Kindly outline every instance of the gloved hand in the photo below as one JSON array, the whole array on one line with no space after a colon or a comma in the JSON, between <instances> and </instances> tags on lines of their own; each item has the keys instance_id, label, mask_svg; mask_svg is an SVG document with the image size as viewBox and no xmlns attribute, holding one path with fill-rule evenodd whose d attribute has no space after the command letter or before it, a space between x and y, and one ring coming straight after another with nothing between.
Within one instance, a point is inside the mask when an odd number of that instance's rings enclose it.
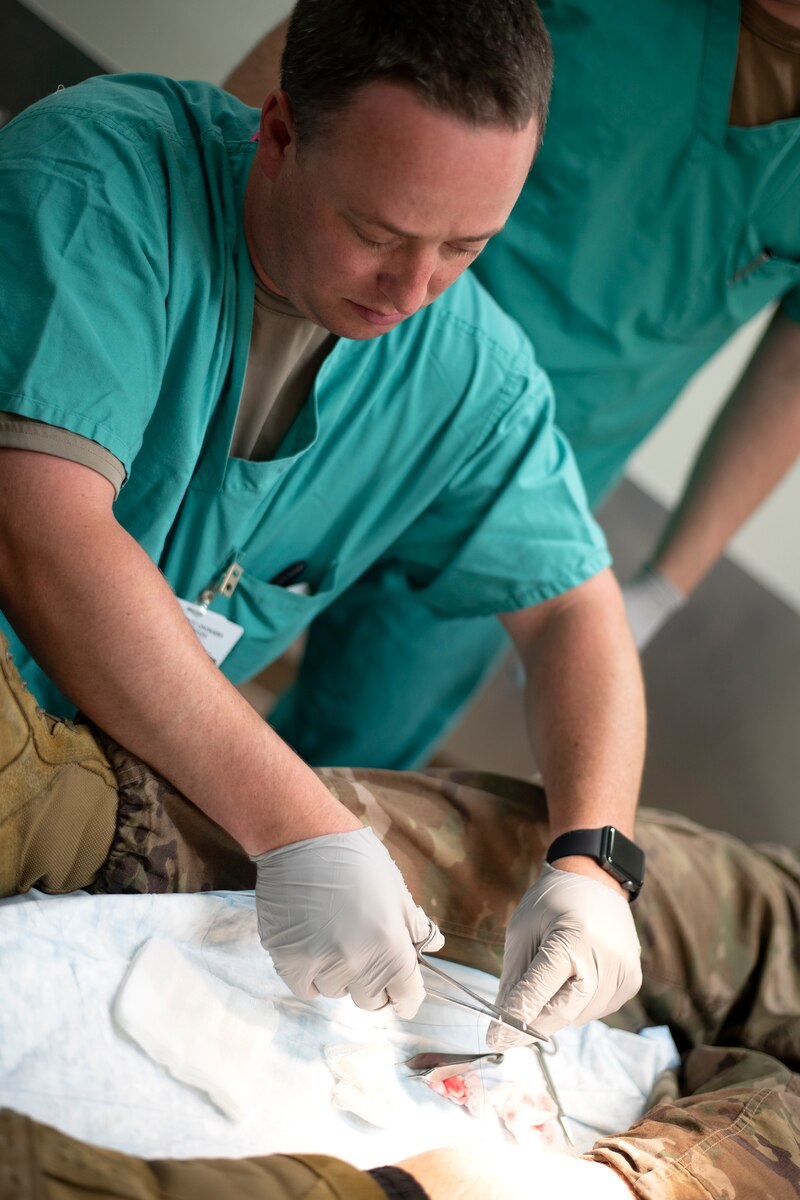
<instances>
[{"instance_id":1,"label":"gloved hand","mask_svg":"<svg viewBox=\"0 0 800 1200\"><path fill-rule=\"evenodd\" d=\"M426 938L432 925L422 909L415 904L394 861L372 831L366 828L339 834L321 836L285 845L257 856L256 903L260 938L282 979L297 997L307 1000L315 996L340 997L349 993L358 1007L376 1011L391 1002L398 1017L413 1018L425 995L414 944ZM445 940L438 930L428 949L440 949Z\"/></svg>"},{"instance_id":2,"label":"gloved hand","mask_svg":"<svg viewBox=\"0 0 800 1200\"><path fill-rule=\"evenodd\" d=\"M545 864L537 882L526 892L510 920L506 935L503 969L496 1003L547 1037L568 1025L580 1025L615 1011L636 994L641 986L640 947L628 901L616 890L592 878ZM525 1043L525 1036L498 1024L492 1025L486 1038L491 1047L498 1050Z\"/></svg>"},{"instance_id":3,"label":"gloved hand","mask_svg":"<svg viewBox=\"0 0 800 1200\"><path fill-rule=\"evenodd\" d=\"M654 566L648 564L633 579L623 586L622 591L627 617L637 648L642 651L651 641L670 617L685 604L687 597Z\"/></svg>"}]
</instances>

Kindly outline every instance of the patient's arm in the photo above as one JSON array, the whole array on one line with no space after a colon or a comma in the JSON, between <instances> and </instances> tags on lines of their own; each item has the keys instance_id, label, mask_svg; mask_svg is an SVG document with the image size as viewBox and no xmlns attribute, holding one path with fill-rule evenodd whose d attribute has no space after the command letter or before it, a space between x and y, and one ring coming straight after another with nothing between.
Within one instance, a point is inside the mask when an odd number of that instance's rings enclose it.
<instances>
[{"instance_id":1,"label":"patient's arm","mask_svg":"<svg viewBox=\"0 0 800 1200\"><path fill-rule=\"evenodd\" d=\"M604 1164L555 1152L511 1146L487 1147L465 1145L442 1148L413 1156L396 1164L415 1178L433 1200L506 1200L569 1200L573 1197L584 1196L596 1200L629 1200L634 1194L621 1175Z\"/></svg>"}]
</instances>

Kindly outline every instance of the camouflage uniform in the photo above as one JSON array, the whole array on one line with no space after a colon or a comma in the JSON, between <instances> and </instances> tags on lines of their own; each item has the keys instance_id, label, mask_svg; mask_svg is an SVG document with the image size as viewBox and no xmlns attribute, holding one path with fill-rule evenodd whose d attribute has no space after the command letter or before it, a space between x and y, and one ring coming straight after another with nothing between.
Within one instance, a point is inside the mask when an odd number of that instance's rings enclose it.
<instances>
[{"instance_id":1,"label":"camouflage uniform","mask_svg":"<svg viewBox=\"0 0 800 1200\"><path fill-rule=\"evenodd\" d=\"M370 1175L334 1158L309 1155L274 1155L256 1159L146 1160L80 1143L54 1129L9 1110L0 1110L0 1200L386 1200L386 1195Z\"/></svg>"},{"instance_id":2,"label":"camouflage uniform","mask_svg":"<svg viewBox=\"0 0 800 1200\"><path fill-rule=\"evenodd\" d=\"M644 983L640 994L609 1021L634 1031L647 1024L668 1023L683 1055L679 1073L662 1078L648 1112L632 1129L598 1141L588 1156L616 1168L637 1196L653 1200L763 1196L764 1200L795 1200L800 1191L800 979L797 940L800 923L800 858L776 846L755 848L671 814L645 810L639 814L635 836L647 854L647 883L633 910L643 948ZM389 848L417 901L436 919L448 939L443 956L499 974L505 924L518 899L538 873L549 837L544 792L530 783L469 771L398 773L369 770L326 769L317 773L344 805L372 827ZM99 840L91 869L78 885L98 893L187 891L253 887L253 865L224 833L161 778L97 730L93 730L94 759L85 768L103 777L110 767L118 790L104 792L97 807L113 804L115 828ZM41 772L20 773L18 745L13 803L5 783L8 773L0 732L0 839L14 834L20 811L35 812L45 803ZM0 722L11 702L31 727L47 720L15 684L0 696ZM10 856L26 886L37 883L23 846ZM74 880L76 872L60 860L40 868L39 886L47 875ZM87 728L61 736L60 753L68 756L73 734L85 761ZM40 727L25 752L56 758ZM337 1196L317 1174L320 1198ZM20 779L35 779L31 793L19 796ZM375 1184L364 1175L364 1197L376 1196ZM342 1195L358 1197L354 1174ZM108 811L98 812L98 828L108 830ZM292 1198L293 1190L263 1193ZM59 844L52 853L62 860L66 849ZM29 817L26 826L41 829L41 822ZM228 1164L233 1189L237 1167ZM5 663L6 686L13 670Z\"/></svg>"}]
</instances>

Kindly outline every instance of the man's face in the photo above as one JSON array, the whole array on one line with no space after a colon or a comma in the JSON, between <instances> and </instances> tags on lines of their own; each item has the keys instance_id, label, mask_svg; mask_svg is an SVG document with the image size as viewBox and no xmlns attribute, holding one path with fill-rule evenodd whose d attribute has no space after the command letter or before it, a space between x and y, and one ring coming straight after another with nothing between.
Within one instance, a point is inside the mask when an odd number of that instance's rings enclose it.
<instances>
[{"instance_id":1,"label":"man's face","mask_svg":"<svg viewBox=\"0 0 800 1200\"><path fill-rule=\"evenodd\" d=\"M248 244L257 272L269 287L287 296L304 315L340 336L363 340L384 333L440 295L474 259L491 235L503 226L518 195L532 161L538 133L533 120L522 132L498 125L475 126L425 106L409 87L378 81L361 89L348 107L331 118L329 125L297 153L289 103L284 92L273 93L264 105L258 150L248 185L247 210Z\"/></svg>"}]
</instances>

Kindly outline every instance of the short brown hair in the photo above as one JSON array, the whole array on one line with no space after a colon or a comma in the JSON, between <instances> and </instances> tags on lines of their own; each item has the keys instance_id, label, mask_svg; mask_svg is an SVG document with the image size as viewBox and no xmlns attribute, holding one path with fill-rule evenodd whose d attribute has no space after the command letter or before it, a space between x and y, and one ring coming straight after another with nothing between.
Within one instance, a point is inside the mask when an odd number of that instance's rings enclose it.
<instances>
[{"instance_id":1,"label":"short brown hair","mask_svg":"<svg viewBox=\"0 0 800 1200\"><path fill-rule=\"evenodd\" d=\"M413 86L428 104L474 124L505 124L520 130L535 116L541 133L545 124L552 80L552 49L546 28L535 0L298 0L290 21L282 62L281 85L291 100L299 144L310 139L323 127L326 118L346 107L360 88L376 80L389 80Z\"/></svg>"}]
</instances>

